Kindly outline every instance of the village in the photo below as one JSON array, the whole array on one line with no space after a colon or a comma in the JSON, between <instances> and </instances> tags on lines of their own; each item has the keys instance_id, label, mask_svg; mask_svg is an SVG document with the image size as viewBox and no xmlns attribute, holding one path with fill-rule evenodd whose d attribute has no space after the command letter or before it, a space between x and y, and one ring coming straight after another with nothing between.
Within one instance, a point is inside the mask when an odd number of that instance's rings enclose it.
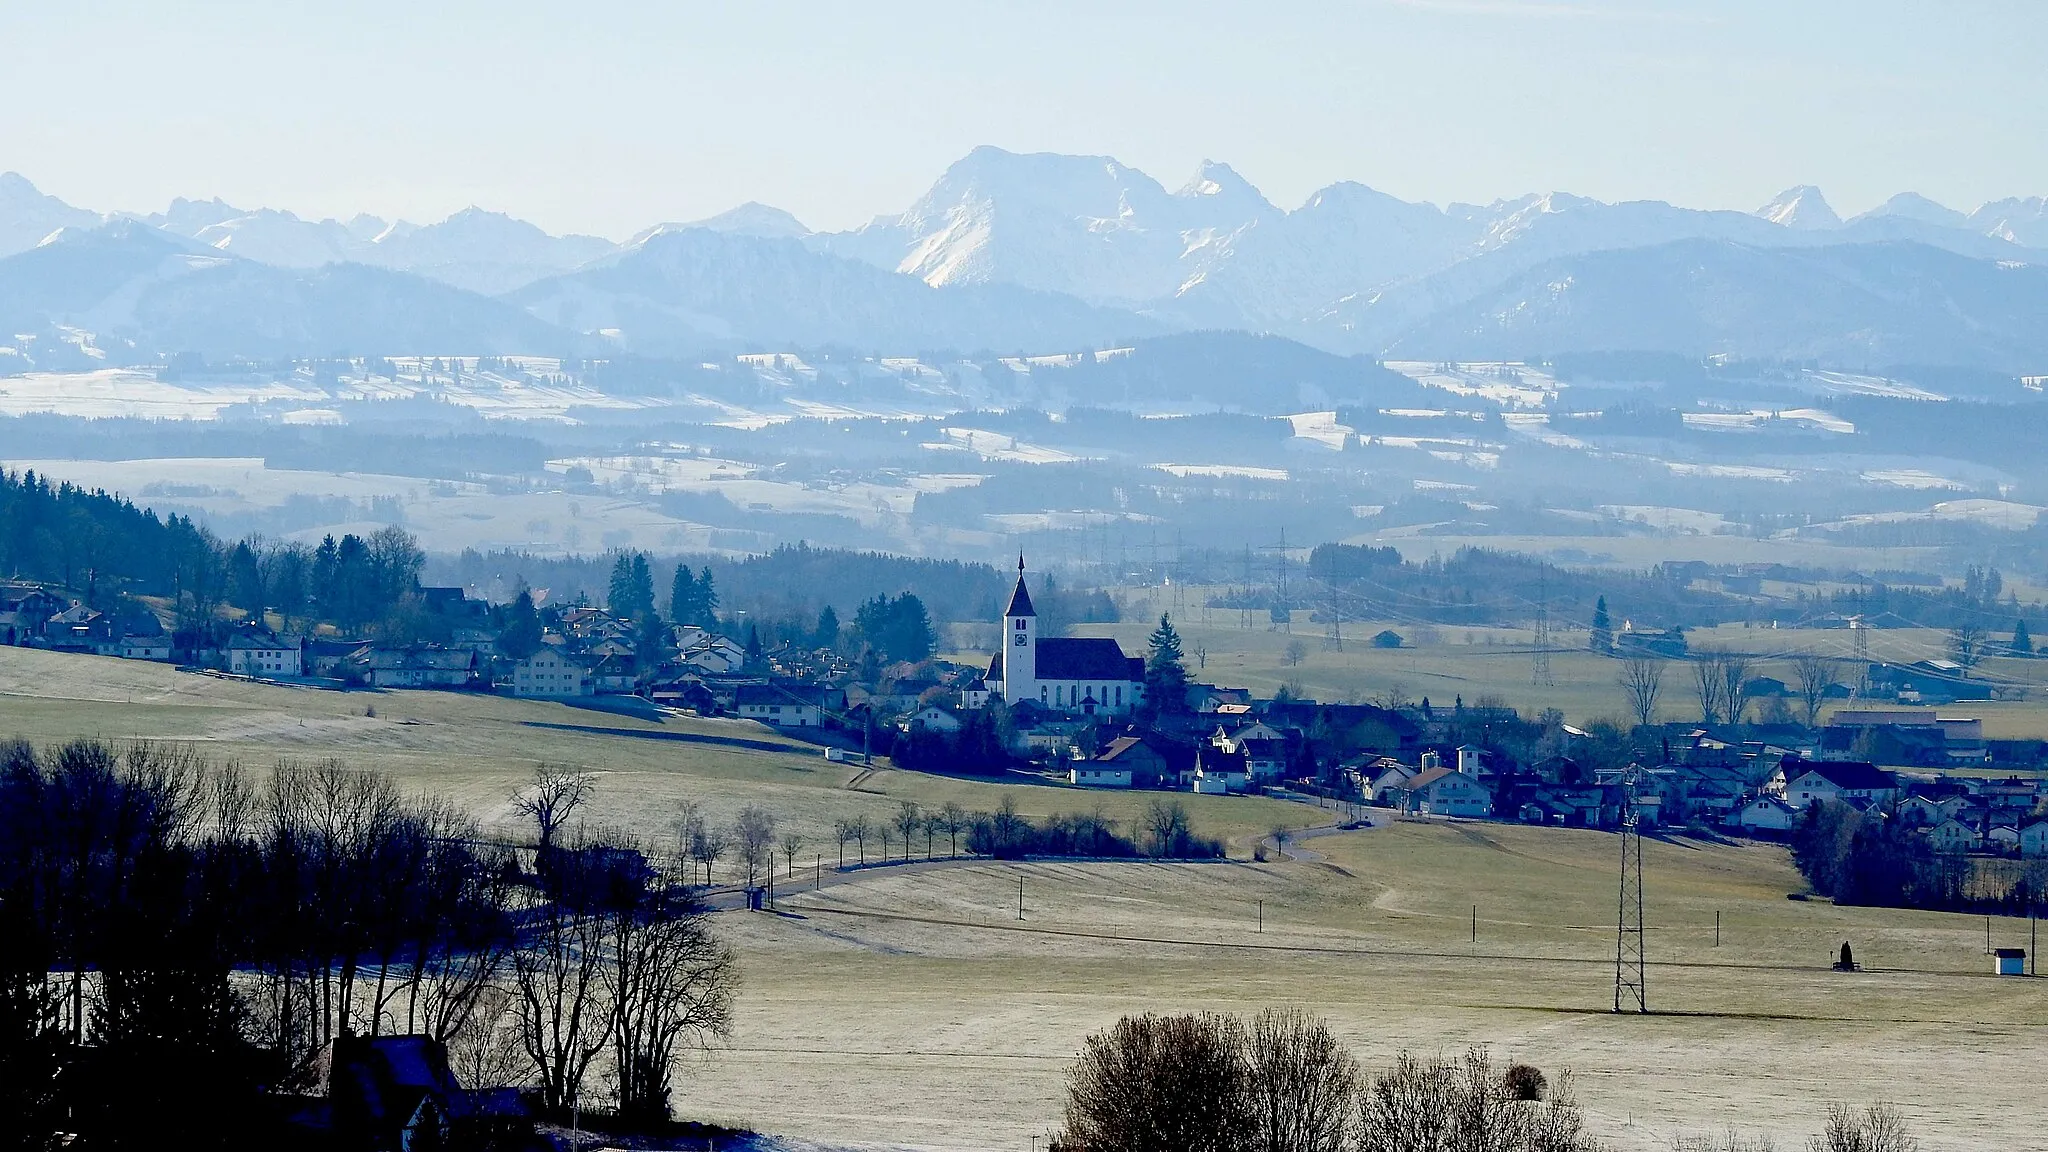
<instances>
[{"instance_id":1,"label":"village","mask_svg":"<svg viewBox=\"0 0 2048 1152\"><path fill-rule=\"evenodd\" d=\"M1403 816L1612 830L1623 818L1625 772L1634 765L1635 808L1643 824L1763 839L1785 839L1814 802L1834 801L1916 833L1937 853L2048 858L2048 795L2036 770L2048 764L2048 740L1986 738L1980 717L1921 705L1928 698L1966 704L1991 694L1948 661L1870 664L1860 692L1830 684L1831 710L1812 727L1788 718L1728 725L1666 720L1618 733L1611 723L1576 726L1554 711L1529 718L1491 698L1470 704L1328 702L1189 680L1169 620L1147 654L1127 654L1114 638L1042 635L1021 556L1016 583L1000 622L1003 645L986 663L938 656L888 663L841 645L736 640L717 624L664 624L657 629L586 602L538 610L539 633L516 658L489 605L454 587L422 587L418 599L442 641L397 645L321 632L297 636L245 621L214 646L190 647L142 605L102 613L34 582L0 583L0 643L180 665L200 673L333 690L487 692L616 712L734 718L816 745L824 757L955 774L1008 776L1081 788L1271 795L1374 808ZM1784 683L1759 675L1741 687L1749 697L1790 695ZM1399 647L1401 636L1384 630L1371 643Z\"/></svg>"}]
</instances>

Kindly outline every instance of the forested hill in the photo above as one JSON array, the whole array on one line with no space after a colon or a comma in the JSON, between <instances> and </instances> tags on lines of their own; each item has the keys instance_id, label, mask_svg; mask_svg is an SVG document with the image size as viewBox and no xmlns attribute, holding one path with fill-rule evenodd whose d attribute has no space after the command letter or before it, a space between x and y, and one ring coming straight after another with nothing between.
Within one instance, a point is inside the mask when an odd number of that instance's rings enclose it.
<instances>
[{"instance_id":1,"label":"forested hill","mask_svg":"<svg viewBox=\"0 0 2048 1152\"><path fill-rule=\"evenodd\" d=\"M216 547L210 537L189 519L174 515L163 519L117 495L63 483L53 486L32 471L10 472L0 468L0 577L40 581L75 589L91 598L123 592L170 597L193 578L196 564Z\"/></svg>"}]
</instances>

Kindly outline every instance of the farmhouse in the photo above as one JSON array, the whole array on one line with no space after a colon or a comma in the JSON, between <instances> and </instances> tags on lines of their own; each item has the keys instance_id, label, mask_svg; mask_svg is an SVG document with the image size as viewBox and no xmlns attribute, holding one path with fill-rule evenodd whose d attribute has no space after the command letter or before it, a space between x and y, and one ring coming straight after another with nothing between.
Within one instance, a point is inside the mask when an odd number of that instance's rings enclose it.
<instances>
[{"instance_id":1,"label":"farmhouse","mask_svg":"<svg viewBox=\"0 0 2048 1152\"><path fill-rule=\"evenodd\" d=\"M1163 751L1141 736L1128 735L1112 740L1090 763L1098 770L1120 770L1128 774L1127 787L1152 787L1175 777L1169 758Z\"/></svg>"},{"instance_id":2,"label":"farmhouse","mask_svg":"<svg viewBox=\"0 0 2048 1152\"><path fill-rule=\"evenodd\" d=\"M361 673L368 684L381 688L466 688L476 685L484 675L480 654L469 650L418 646L405 648L365 648L359 654Z\"/></svg>"},{"instance_id":3,"label":"farmhouse","mask_svg":"<svg viewBox=\"0 0 2048 1152\"><path fill-rule=\"evenodd\" d=\"M1030 700L1050 710L1091 715L1123 715L1139 705L1144 689L1144 661L1126 656L1114 638L1042 638L1028 591L1021 555L1018 578L1002 620L1003 647L992 660L984 681L1008 705Z\"/></svg>"},{"instance_id":4,"label":"farmhouse","mask_svg":"<svg viewBox=\"0 0 2048 1152\"><path fill-rule=\"evenodd\" d=\"M237 633L229 639L226 648L228 670L237 674L255 676L285 676L296 677L302 675L301 643L297 637L279 637L264 631L250 629Z\"/></svg>"},{"instance_id":5,"label":"farmhouse","mask_svg":"<svg viewBox=\"0 0 2048 1152\"><path fill-rule=\"evenodd\" d=\"M822 726L830 712L844 710L844 692L821 685L785 682L738 685L735 696L735 711L740 717L783 728L814 728Z\"/></svg>"}]
</instances>

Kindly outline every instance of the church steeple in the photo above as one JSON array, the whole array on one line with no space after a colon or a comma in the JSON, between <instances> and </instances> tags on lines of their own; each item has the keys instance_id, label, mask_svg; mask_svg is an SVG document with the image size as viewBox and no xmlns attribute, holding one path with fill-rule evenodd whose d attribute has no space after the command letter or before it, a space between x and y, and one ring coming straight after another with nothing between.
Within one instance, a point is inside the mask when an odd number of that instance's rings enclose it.
<instances>
[{"instance_id":1,"label":"church steeple","mask_svg":"<svg viewBox=\"0 0 2048 1152\"><path fill-rule=\"evenodd\" d=\"M1004 613L1005 619L1013 619L1023 617L1034 617L1035 613L1029 595L1024 575L1025 568L1023 556L1020 551L1018 567L1018 578L1008 605Z\"/></svg>"}]
</instances>

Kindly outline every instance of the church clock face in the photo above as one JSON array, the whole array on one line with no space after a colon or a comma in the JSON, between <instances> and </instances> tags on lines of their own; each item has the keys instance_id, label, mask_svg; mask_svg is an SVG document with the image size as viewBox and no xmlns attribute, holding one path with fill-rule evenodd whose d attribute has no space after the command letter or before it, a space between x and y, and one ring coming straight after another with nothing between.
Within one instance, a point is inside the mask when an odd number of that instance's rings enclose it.
<instances>
[{"instance_id":1,"label":"church clock face","mask_svg":"<svg viewBox=\"0 0 2048 1152\"><path fill-rule=\"evenodd\" d=\"M1025 633L1019 632L1014 635L1013 640L1013 645L1021 647L1026 645L1028 638Z\"/></svg>"}]
</instances>

